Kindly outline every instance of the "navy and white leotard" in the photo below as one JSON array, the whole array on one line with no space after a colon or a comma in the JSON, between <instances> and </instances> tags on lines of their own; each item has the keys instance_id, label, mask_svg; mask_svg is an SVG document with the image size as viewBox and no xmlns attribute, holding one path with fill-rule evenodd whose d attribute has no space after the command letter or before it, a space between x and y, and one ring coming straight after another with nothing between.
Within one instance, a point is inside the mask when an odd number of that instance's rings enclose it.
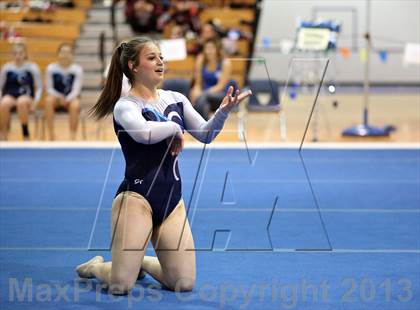
<instances>
[{"instance_id":1,"label":"navy and white leotard","mask_svg":"<svg viewBox=\"0 0 420 310\"><path fill-rule=\"evenodd\" d=\"M16 66L16 63L10 62L5 64L2 68L0 72L0 86L1 96L9 95L15 98L17 98L23 95L27 95L33 98L36 103L40 100L42 93L42 82L39 67L34 63L30 62L26 62L20 66Z\"/></svg>"},{"instance_id":2,"label":"navy and white leotard","mask_svg":"<svg viewBox=\"0 0 420 310\"><path fill-rule=\"evenodd\" d=\"M81 91L82 87L83 77L83 70L81 66L73 63L69 67L65 68L61 67L58 63L52 63L48 65L46 72L46 90L48 94L53 95L58 97L64 94L66 101L70 101L80 96Z\"/></svg>"},{"instance_id":3,"label":"navy and white leotard","mask_svg":"<svg viewBox=\"0 0 420 310\"><path fill-rule=\"evenodd\" d=\"M126 191L133 191L138 193L148 201L152 209L153 225L159 225L169 215L179 202L181 198L181 180L178 167L178 158L171 155L168 149L169 141L173 136L186 130L198 140L204 143L210 143L221 130L228 115L219 109L207 123L195 110L185 96L177 92L158 90L159 99L153 102L146 102L137 97L129 96L121 97L115 105L113 115L114 129L122 148L126 163L125 178L119 187L116 194Z\"/></svg>"}]
</instances>

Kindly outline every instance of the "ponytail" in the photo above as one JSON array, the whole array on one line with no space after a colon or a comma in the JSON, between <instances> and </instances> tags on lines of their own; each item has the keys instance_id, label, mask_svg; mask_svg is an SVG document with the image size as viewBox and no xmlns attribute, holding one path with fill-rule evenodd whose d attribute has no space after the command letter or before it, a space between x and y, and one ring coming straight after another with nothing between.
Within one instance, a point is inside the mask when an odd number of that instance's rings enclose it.
<instances>
[{"instance_id":1,"label":"ponytail","mask_svg":"<svg viewBox=\"0 0 420 310\"><path fill-rule=\"evenodd\" d=\"M112 113L115 105L121 95L122 81L124 74L127 78L132 86L134 83L134 77L128 65L128 61L133 61L135 66L137 66L139 61L139 55L142 49L147 43L151 42L156 44L156 42L149 38L144 36L142 37L137 37L126 43L122 43L116 48L112 57L108 74L105 85L96 103L89 111L90 116L94 117L98 120Z\"/></svg>"},{"instance_id":2,"label":"ponytail","mask_svg":"<svg viewBox=\"0 0 420 310\"><path fill-rule=\"evenodd\" d=\"M121 64L120 60L121 56L121 52L123 48L123 43L117 48L116 48L112 57L105 85L96 103L89 111L89 115L99 120L112 112L115 105L121 95L122 81L123 77L123 73Z\"/></svg>"}]
</instances>

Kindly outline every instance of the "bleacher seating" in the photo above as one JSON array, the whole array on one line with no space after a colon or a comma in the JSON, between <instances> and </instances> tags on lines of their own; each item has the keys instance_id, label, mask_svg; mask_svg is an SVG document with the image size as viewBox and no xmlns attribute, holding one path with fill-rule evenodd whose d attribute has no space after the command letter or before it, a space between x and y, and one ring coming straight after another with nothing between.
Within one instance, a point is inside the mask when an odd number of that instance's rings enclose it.
<instances>
[{"instance_id":1,"label":"bleacher seating","mask_svg":"<svg viewBox=\"0 0 420 310\"><path fill-rule=\"evenodd\" d=\"M57 8L53 10L40 11L31 9L27 7L21 8L0 9L0 19L13 35L12 39L0 39L0 66L7 62L12 60L11 50L14 42L23 42L27 45L28 58L32 61L38 64L42 72L42 78L47 65L56 60L58 47L63 43L74 43L80 35L80 30L81 26L86 20L87 15L86 11L92 5L92 0L74 0L75 8ZM81 118L83 136L85 136L85 125L83 114ZM45 97L45 91L38 106L42 109ZM44 133L44 129L45 124L42 124L42 133ZM40 110L38 110L36 120L39 118L39 114ZM38 132L38 124L35 126Z\"/></svg>"},{"instance_id":2,"label":"bleacher seating","mask_svg":"<svg viewBox=\"0 0 420 310\"><path fill-rule=\"evenodd\" d=\"M200 14L200 22L203 24L210 21L215 20L224 28L227 29L235 28L245 32L252 33L253 30L251 26L255 18L255 13L254 9L248 8L233 9L228 7L220 7L223 5L228 5L232 2L241 2L240 0L236 1L227 1L222 0L218 1L200 1L207 6ZM246 39L240 39L236 41L238 52L232 59L233 69L232 75L234 79L240 87L244 86L247 67L247 59L250 55L250 42ZM194 68L194 58L189 56L185 61L167 62L167 71L165 76L169 78L177 78L175 77L190 79ZM170 24L165 27L163 37L169 38L173 24ZM243 2L245 4L251 5L255 4L255 0L248 0ZM194 44L194 40L187 41L187 46Z\"/></svg>"},{"instance_id":3,"label":"bleacher seating","mask_svg":"<svg viewBox=\"0 0 420 310\"><path fill-rule=\"evenodd\" d=\"M42 21L56 23L62 23L83 24L86 19L86 13L85 9L79 9L81 8L74 9L60 8L55 10L49 11L42 11L26 9L0 9L0 19L6 22L38 21L40 22Z\"/></svg>"},{"instance_id":4,"label":"bleacher seating","mask_svg":"<svg viewBox=\"0 0 420 310\"><path fill-rule=\"evenodd\" d=\"M224 28L238 28L243 31L251 31L249 24L247 24L254 20L255 14L253 9L233 9L225 7L224 8L212 7L203 11L200 15L200 19L201 23L205 23L211 20L218 20ZM248 23L243 24L244 21Z\"/></svg>"},{"instance_id":5,"label":"bleacher seating","mask_svg":"<svg viewBox=\"0 0 420 310\"><path fill-rule=\"evenodd\" d=\"M23 39L23 40L27 46L27 48L29 55L36 54L36 53L41 54L39 53L46 54L56 54L58 48L63 42L67 42L71 43L71 41L65 41L53 39L27 38ZM0 43L0 53L6 53L10 54L12 50L13 42L8 40L2 40Z\"/></svg>"},{"instance_id":6,"label":"bleacher seating","mask_svg":"<svg viewBox=\"0 0 420 310\"><path fill-rule=\"evenodd\" d=\"M46 66L56 60L56 53L59 46L64 42L75 43L80 35L81 27L86 21L88 17L87 10L92 4L92 0L74 0L75 8L57 8L51 11L42 11L26 9L0 9L0 18L7 26L12 27L19 40L26 43L29 59L39 64L43 77ZM255 11L252 7L257 0L213 0L211 1L201 1L205 8L200 15L200 22L204 23L211 20L215 20L226 29L235 28L245 32L253 32L252 26L255 16ZM236 42L238 53L230 57L232 65L232 77L237 83L239 87L244 87L250 54L250 43L248 39L240 39ZM195 65L195 56L188 56L185 60L166 62L165 79L184 79L191 82ZM0 40L0 66L12 59L11 51L13 40ZM98 83L98 91L100 86L100 76L96 82L97 68L94 72L84 72L89 78L84 86L92 92ZM168 37L170 27L165 29L164 37ZM234 4L235 8L227 7ZM194 42L187 41L187 45ZM245 9L240 5L245 4ZM84 98L90 98L88 94ZM39 106L43 106L42 100Z\"/></svg>"},{"instance_id":7,"label":"bleacher seating","mask_svg":"<svg viewBox=\"0 0 420 310\"><path fill-rule=\"evenodd\" d=\"M168 61L165 65L165 78L182 78L191 79L195 64L195 58L191 56L190 56L185 59L186 60L176 61Z\"/></svg>"},{"instance_id":8,"label":"bleacher seating","mask_svg":"<svg viewBox=\"0 0 420 310\"><path fill-rule=\"evenodd\" d=\"M31 9L28 7L4 9L0 9L0 15L1 19L9 30L13 30L14 39L0 40L0 66L12 59L11 50L13 42L20 41L26 44L29 58L33 61L37 62L42 70L51 62L55 60L58 47L63 43L75 43L76 39L80 36L80 31L81 25L85 22L87 14L86 11L92 4L92 0L73 0L75 8L57 8L43 11Z\"/></svg>"}]
</instances>

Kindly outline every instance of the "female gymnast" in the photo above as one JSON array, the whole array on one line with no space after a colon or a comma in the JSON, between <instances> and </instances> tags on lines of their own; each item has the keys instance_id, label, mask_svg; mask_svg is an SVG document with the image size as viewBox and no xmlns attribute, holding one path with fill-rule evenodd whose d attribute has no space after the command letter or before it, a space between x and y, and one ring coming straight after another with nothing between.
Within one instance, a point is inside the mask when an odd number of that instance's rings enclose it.
<instances>
[{"instance_id":1,"label":"female gymnast","mask_svg":"<svg viewBox=\"0 0 420 310\"><path fill-rule=\"evenodd\" d=\"M81 66L73 62L74 58L74 47L69 43L62 43L58 49L58 57L57 61L48 65L46 72L46 86L47 96L45 102L45 117L51 141L55 139L54 128L54 115L56 109L63 109L69 112L70 136L75 141L80 111L80 101L79 99L81 91L83 79L83 70Z\"/></svg>"},{"instance_id":2,"label":"female gymnast","mask_svg":"<svg viewBox=\"0 0 420 310\"><path fill-rule=\"evenodd\" d=\"M162 82L164 73L164 64L159 47L154 41L146 37L138 37L120 45L114 52L105 86L96 104L90 111L99 119L113 113L114 127L126 161L125 178L118 189L112 205L112 235L111 248L112 262L105 262L102 256L96 256L75 268L81 278L95 278L104 283L111 294L126 294L132 289L136 281L144 272L150 275L168 289L175 291L192 291L196 277L196 265L193 239L181 194L181 182L178 169L178 155L183 147L183 132L187 131L198 140L204 143L210 143L221 130L230 111L244 99L251 95L250 91L239 94L230 88L213 117L207 122L196 112L187 98L180 93L158 89L158 85ZM123 74L127 76L132 87L128 95L120 98ZM144 256L149 240L151 240L158 257Z\"/></svg>"},{"instance_id":3,"label":"female gymnast","mask_svg":"<svg viewBox=\"0 0 420 310\"><path fill-rule=\"evenodd\" d=\"M16 107L18 115L22 125L23 138L29 141L29 136L28 123L29 113L34 111L36 103L40 100L42 93L42 82L39 68L35 63L28 61L26 46L24 43L14 43L12 50L14 60L5 64L2 68L0 74L0 140L6 140L8 135L10 120L10 114L12 109Z\"/></svg>"}]
</instances>

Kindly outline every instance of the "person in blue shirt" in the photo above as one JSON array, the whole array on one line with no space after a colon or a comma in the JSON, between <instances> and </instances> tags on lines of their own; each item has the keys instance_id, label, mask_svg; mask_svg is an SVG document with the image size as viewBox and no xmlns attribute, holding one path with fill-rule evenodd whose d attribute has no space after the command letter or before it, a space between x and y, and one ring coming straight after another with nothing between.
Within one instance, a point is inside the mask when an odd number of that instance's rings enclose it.
<instances>
[{"instance_id":1,"label":"person in blue shirt","mask_svg":"<svg viewBox=\"0 0 420 310\"><path fill-rule=\"evenodd\" d=\"M138 37L120 45L114 52L105 86L96 104L90 112L99 119L112 113L114 128L125 158L125 176L116 193L112 207L112 236L111 245L112 261L104 262L103 256L96 256L75 268L81 278L96 278L104 283L112 294L126 294L132 289L138 277L143 273L147 273L170 290L181 291L192 290L196 277L196 262L193 238L182 198L181 181L178 165L178 155L182 150L184 142L183 133L187 131L198 140L204 143L210 143L222 129L230 111L244 99L252 95L250 91L240 94L231 88L222 100L218 109L211 119L206 121L196 112L187 98L180 93L158 89L158 85L164 80L164 63L158 44L146 37ZM128 79L132 88L126 96L121 96L123 73ZM144 256L149 240L154 246L157 257Z\"/></svg>"},{"instance_id":2,"label":"person in blue shirt","mask_svg":"<svg viewBox=\"0 0 420 310\"><path fill-rule=\"evenodd\" d=\"M7 63L2 66L0 73L0 140L6 140L8 135L10 122L10 114L12 110L16 108L22 127L23 139L29 140L29 134L28 123L29 113L34 111L36 105L40 100L42 93L42 82L39 68L35 63L28 61L26 46L24 43L15 43L12 48L13 57L13 61Z\"/></svg>"},{"instance_id":3,"label":"person in blue shirt","mask_svg":"<svg viewBox=\"0 0 420 310\"><path fill-rule=\"evenodd\" d=\"M48 65L46 72L45 80L47 96L45 102L45 117L49 135L51 140L55 140L54 125L54 117L56 109L61 109L69 112L70 139L75 140L76 136L80 112L80 97L83 80L83 71L82 67L74 62L74 53L73 46L68 43L63 43L58 50L58 57L57 61Z\"/></svg>"},{"instance_id":4,"label":"person in blue shirt","mask_svg":"<svg viewBox=\"0 0 420 310\"><path fill-rule=\"evenodd\" d=\"M197 56L194 75L194 85L191 91L190 96L194 106L197 111L204 119L208 119L210 111L216 110L220 102L223 98L229 86L236 85L230 78L232 69L231 61L223 57L223 49L219 39L215 38L206 41L203 46L203 53Z\"/></svg>"}]
</instances>

